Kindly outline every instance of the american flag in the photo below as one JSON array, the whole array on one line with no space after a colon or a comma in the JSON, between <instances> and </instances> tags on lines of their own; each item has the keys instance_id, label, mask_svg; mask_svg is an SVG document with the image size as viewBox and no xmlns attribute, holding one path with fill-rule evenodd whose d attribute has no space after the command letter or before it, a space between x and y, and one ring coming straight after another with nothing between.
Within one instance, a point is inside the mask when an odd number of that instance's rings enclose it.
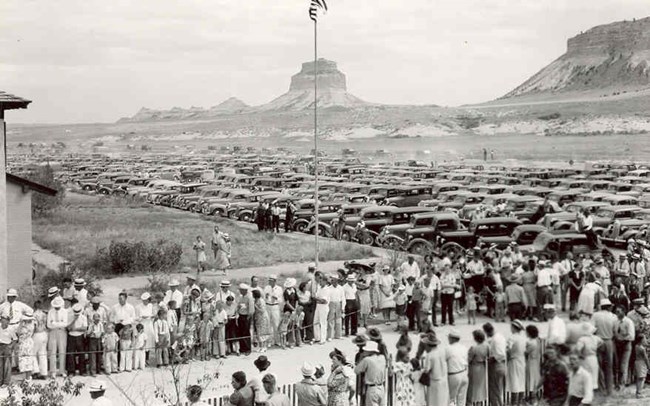
<instances>
[{"instance_id":1,"label":"american flag","mask_svg":"<svg viewBox=\"0 0 650 406\"><path fill-rule=\"evenodd\" d=\"M312 19L315 23L317 21L318 15L318 10L319 8L324 11L327 11L327 5L325 1L326 0L310 0L309 14L311 21Z\"/></svg>"}]
</instances>

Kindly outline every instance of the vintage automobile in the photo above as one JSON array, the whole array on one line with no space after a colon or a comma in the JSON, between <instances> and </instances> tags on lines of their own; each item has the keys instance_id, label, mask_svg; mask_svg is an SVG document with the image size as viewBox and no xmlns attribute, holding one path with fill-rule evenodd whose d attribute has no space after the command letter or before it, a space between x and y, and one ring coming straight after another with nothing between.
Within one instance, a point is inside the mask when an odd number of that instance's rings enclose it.
<instances>
[{"instance_id":1,"label":"vintage automobile","mask_svg":"<svg viewBox=\"0 0 650 406\"><path fill-rule=\"evenodd\" d=\"M315 199L302 199L295 202L296 210L294 214L293 222L292 226L294 231L301 232L306 232L314 214L315 215ZM318 206L319 212L319 217L323 214L335 212L345 204L342 202L325 202L321 201Z\"/></svg>"},{"instance_id":2,"label":"vintage automobile","mask_svg":"<svg viewBox=\"0 0 650 406\"><path fill-rule=\"evenodd\" d=\"M355 234L357 224L362 220L365 224L365 232L362 243L366 245L373 245L381 231L385 226L393 224L405 224L409 222L411 217L418 213L431 212L432 208L422 207L401 207L403 208L388 206L371 206L360 211L358 219L352 218L346 219L346 225L343 234L343 239L348 240L352 240Z\"/></svg>"},{"instance_id":3,"label":"vintage automobile","mask_svg":"<svg viewBox=\"0 0 650 406\"><path fill-rule=\"evenodd\" d=\"M455 230L459 228L459 218L455 213L447 212L425 212L412 215L408 223L388 225L384 227L377 237L377 244L385 248L396 249L408 249L405 243L409 234L412 247L418 244L417 239L422 237L421 231L427 234L433 232L434 234L442 231L451 230Z\"/></svg>"},{"instance_id":4,"label":"vintage automobile","mask_svg":"<svg viewBox=\"0 0 650 406\"><path fill-rule=\"evenodd\" d=\"M195 183L185 183L176 189L167 191L159 194L153 204L158 204L163 206L174 207L177 201L180 197L184 195L188 195L196 192L198 188L202 187L207 185L207 183L201 182Z\"/></svg>"},{"instance_id":5,"label":"vintage automobile","mask_svg":"<svg viewBox=\"0 0 650 406\"><path fill-rule=\"evenodd\" d=\"M338 211L323 213L319 213L318 219L319 235L329 236L333 236L334 232L332 225L332 220L339 216L338 212ZM369 207L378 207L377 205L368 203L358 203L356 204L343 204L340 208L343 212L345 218L350 220L350 222L358 221L360 217L360 213L365 209ZM302 231L313 234L315 225L314 222L310 222L306 228Z\"/></svg>"},{"instance_id":6,"label":"vintage automobile","mask_svg":"<svg viewBox=\"0 0 650 406\"><path fill-rule=\"evenodd\" d=\"M605 251L613 254L612 250L607 248L603 250L595 250L591 248L585 235L581 233L552 233L547 231L540 233L532 244L519 247L522 253L529 255L534 255L540 257L544 257L552 259L560 259L565 257L566 253L570 252L574 255L597 252L601 254Z\"/></svg>"},{"instance_id":7,"label":"vintage automobile","mask_svg":"<svg viewBox=\"0 0 650 406\"><path fill-rule=\"evenodd\" d=\"M432 187L428 185L409 185L407 186L399 186L394 189L388 191L386 198L381 202L385 205L397 207L402 207L417 206L420 201L431 199L432 195Z\"/></svg>"},{"instance_id":8,"label":"vintage automobile","mask_svg":"<svg viewBox=\"0 0 650 406\"><path fill-rule=\"evenodd\" d=\"M179 208L185 210L189 211L193 211L198 204L201 199L209 197L218 196L220 192L225 188L219 185L209 185L204 187L198 188L195 193L189 194L179 199Z\"/></svg>"},{"instance_id":9,"label":"vintage automobile","mask_svg":"<svg viewBox=\"0 0 650 406\"><path fill-rule=\"evenodd\" d=\"M560 205L561 207L569 203L575 202L578 196L585 193L585 190L581 189L572 189L568 190L556 190L552 192L547 196L549 200L554 201Z\"/></svg>"},{"instance_id":10,"label":"vintage automobile","mask_svg":"<svg viewBox=\"0 0 650 406\"><path fill-rule=\"evenodd\" d=\"M201 214L209 215L227 217L229 206L234 203L236 204L249 201L248 200L254 193L247 189L233 189L222 195L217 199L210 199L203 202L200 207Z\"/></svg>"},{"instance_id":11,"label":"vintage automobile","mask_svg":"<svg viewBox=\"0 0 650 406\"><path fill-rule=\"evenodd\" d=\"M467 249L476 246L478 239L482 237L489 237L510 236L515 228L522 224L520 220L510 217L493 217L481 219L473 220L467 229L462 230L441 232L439 244L441 245L440 249L442 253L447 254L452 258L455 258Z\"/></svg>"},{"instance_id":12,"label":"vintage automobile","mask_svg":"<svg viewBox=\"0 0 650 406\"><path fill-rule=\"evenodd\" d=\"M608 247L617 249L626 250L629 239L637 237L641 230L650 226L650 218L634 218L615 221L600 233L600 242Z\"/></svg>"},{"instance_id":13,"label":"vintage automobile","mask_svg":"<svg viewBox=\"0 0 650 406\"><path fill-rule=\"evenodd\" d=\"M535 224L522 224L524 225L517 226L509 236L485 237L479 237L478 244L484 243L489 245L496 244L499 249L503 249L513 242L517 243L519 245L527 245L532 244L537 236L542 232L546 231L546 227Z\"/></svg>"},{"instance_id":14,"label":"vintage automobile","mask_svg":"<svg viewBox=\"0 0 650 406\"><path fill-rule=\"evenodd\" d=\"M152 179L144 178L132 177L125 183L123 183L116 187L112 190L112 194L119 196L126 196L129 190L132 190L133 188L137 188L146 186Z\"/></svg>"}]
</instances>

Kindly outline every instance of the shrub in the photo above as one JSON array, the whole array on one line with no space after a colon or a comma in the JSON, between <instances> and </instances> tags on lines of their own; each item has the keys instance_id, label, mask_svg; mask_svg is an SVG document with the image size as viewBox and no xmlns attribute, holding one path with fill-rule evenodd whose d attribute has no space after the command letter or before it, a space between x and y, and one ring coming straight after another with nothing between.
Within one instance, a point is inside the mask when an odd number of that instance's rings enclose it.
<instances>
[{"instance_id":1,"label":"shrub","mask_svg":"<svg viewBox=\"0 0 650 406\"><path fill-rule=\"evenodd\" d=\"M91 296L102 295L102 289L97 281L97 277L89 270L82 270L73 265L63 263L58 271L51 271L37 279L35 285L27 284L20 288L20 293L21 301L25 302L29 304L33 304L35 300L41 300L47 297L47 292L49 288L55 286L63 289L63 282L65 278L69 278L73 280L77 278L83 278L86 283L86 289Z\"/></svg>"},{"instance_id":2,"label":"shrub","mask_svg":"<svg viewBox=\"0 0 650 406\"><path fill-rule=\"evenodd\" d=\"M549 120L553 120L557 119L561 117L561 114L557 112L549 114L540 116L539 115L538 119L547 121Z\"/></svg>"},{"instance_id":3,"label":"shrub","mask_svg":"<svg viewBox=\"0 0 650 406\"><path fill-rule=\"evenodd\" d=\"M180 261L182 253L182 245L163 239L151 242L135 241L111 241L109 247L99 249L93 261L100 273L119 275L130 273L153 273L168 272L178 265Z\"/></svg>"},{"instance_id":4,"label":"shrub","mask_svg":"<svg viewBox=\"0 0 650 406\"><path fill-rule=\"evenodd\" d=\"M54 178L54 172L50 165L33 167L29 176L29 180L51 188L57 191L56 196L50 196L40 193L33 193L31 198L32 204L32 214L36 217L41 216L60 206L65 195L65 188L59 181Z\"/></svg>"},{"instance_id":5,"label":"shrub","mask_svg":"<svg viewBox=\"0 0 650 406\"><path fill-rule=\"evenodd\" d=\"M74 397L80 396L84 384L80 382L73 383L68 376L61 382L53 379L41 384L33 381L24 380L19 383L11 383L8 387L7 396L0 400L0 406L62 406L67 403Z\"/></svg>"}]
</instances>

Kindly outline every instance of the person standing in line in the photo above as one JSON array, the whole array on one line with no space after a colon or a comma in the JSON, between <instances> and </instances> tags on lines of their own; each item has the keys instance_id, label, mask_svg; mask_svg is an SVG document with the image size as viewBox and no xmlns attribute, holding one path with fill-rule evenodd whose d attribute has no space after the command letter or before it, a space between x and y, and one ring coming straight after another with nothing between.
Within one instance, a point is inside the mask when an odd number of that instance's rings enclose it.
<instances>
[{"instance_id":1,"label":"person standing in line","mask_svg":"<svg viewBox=\"0 0 650 406\"><path fill-rule=\"evenodd\" d=\"M538 328L534 325L529 325L525 328L527 339L525 351L526 374L525 378L526 384L525 390L528 397L525 402L533 403L533 399L537 400L537 393L539 385L541 381L541 370L542 344L539 338L539 333Z\"/></svg>"},{"instance_id":2,"label":"person standing in line","mask_svg":"<svg viewBox=\"0 0 650 406\"><path fill-rule=\"evenodd\" d=\"M154 322L153 326L155 333L154 340L156 364L159 367L168 365L169 361L169 348L172 341L171 337L172 333L172 329L168 321L167 312L165 309L158 309L157 318Z\"/></svg>"},{"instance_id":3,"label":"person standing in line","mask_svg":"<svg viewBox=\"0 0 650 406\"><path fill-rule=\"evenodd\" d=\"M316 370L314 366L306 362L305 362L301 368L301 372L303 379L299 382L295 384L295 390L294 392L296 397L297 405L304 406L326 406L327 402L324 389L315 383L314 376Z\"/></svg>"},{"instance_id":4,"label":"person standing in line","mask_svg":"<svg viewBox=\"0 0 650 406\"><path fill-rule=\"evenodd\" d=\"M265 391L268 396L266 403L267 406L291 406L291 402L288 396L278 391L276 380L275 376L271 374L266 374L262 379L262 383Z\"/></svg>"},{"instance_id":5,"label":"person standing in line","mask_svg":"<svg viewBox=\"0 0 650 406\"><path fill-rule=\"evenodd\" d=\"M543 398L548 406L565 406L568 397L569 377L569 370L559 356L557 350L553 347L548 347L545 352L544 357L544 361L542 369L542 376Z\"/></svg>"},{"instance_id":6,"label":"person standing in line","mask_svg":"<svg viewBox=\"0 0 650 406\"><path fill-rule=\"evenodd\" d=\"M566 306L567 294L569 290L571 280L570 275L575 267L575 263L573 260L573 255L570 251L565 255L565 259L559 262L560 276L560 300L558 304L561 308L563 312L566 311Z\"/></svg>"},{"instance_id":7,"label":"person standing in line","mask_svg":"<svg viewBox=\"0 0 650 406\"><path fill-rule=\"evenodd\" d=\"M271 332L271 336L270 345L280 345L281 342L279 330L282 304L283 298L283 289L277 285L277 276L272 274L268 278L268 284L264 289L264 298L266 305L266 309L268 313Z\"/></svg>"},{"instance_id":8,"label":"person standing in line","mask_svg":"<svg viewBox=\"0 0 650 406\"><path fill-rule=\"evenodd\" d=\"M596 335L604 342L604 350L599 358L600 368L602 372L600 376L600 381L598 386L603 389L607 396L611 395L614 385L614 369L615 351L613 339L616 326L618 322L617 317L610 311L611 303L607 298L600 300L600 310L593 314L591 321L596 328Z\"/></svg>"},{"instance_id":9,"label":"person standing in line","mask_svg":"<svg viewBox=\"0 0 650 406\"><path fill-rule=\"evenodd\" d=\"M105 333L104 324L101 320L101 317L99 313L92 314L92 321L89 322L87 334L88 340L89 357L90 365L89 370L92 377L101 372L103 353L102 350L102 339Z\"/></svg>"},{"instance_id":10,"label":"person standing in line","mask_svg":"<svg viewBox=\"0 0 650 406\"><path fill-rule=\"evenodd\" d=\"M331 341L333 339L340 339L342 334L342 324L344 316L343 310L346 304L344 288L339 283L339 274L331 274L330 279L331 283L329 289L329 305L328 322L327 341Z\"/></svg>"},{"instance_id":11,"label":"person standing in line","mask_svg":"<svg viewBox=\"0 0 650 406\"><path fill-rule=\"evenodd\" d=\"M445 325L448 318L450 326L454 326L454 301L456 289L458 288L456 277L453 273L451 267L446 266L443 270L443 272L440 278L441 288L441 320L443 325Z\"/></svg>"},{"instance_id":12,"label":"person standing in line","mask_svg":"<svg viewBox=\"0 0 650 406\"><path fill-rule=\"evenodd\" d=\"M617 390L628 385L628 375L630 364L630 360L633 348L633 344L635 337L635 326L631 319L626 316L625 308L619 306L616 309L616 314L618 321L616 325L614 333L616 354L616 360L615 381L615 386Z\"/></svg>"},{"instance_id":13,"label":"person standing in line","mask_svg":"<svg viewBox=\"0 0 650 406\"><path fill-rule=\"evenodd\" d=\"M13 353L17 353L18 359L18 371L25 374L25 380L31 380L35 364L33 355L34 353L34 342L33 338L35 325L33 314L29 313L23 314L17 333L18 341L18 349Z\"/></svg>"},{"instance_id":14,"label":"person standing in line","mask_svg":"<svg viewBox=\"0 0 650 406\"><path fill-rule=\"evenodd\" d=\"M250 287L246 284L243 283L239 285L240 296L238 302L238 319L237 324L238 328L237 335L239 339L241 354L250 355L252 349L251 330L251 321L255 311L254 299L253 298L249 291Z\"/></svg>"},{"instance_id":15,"label":"person standing in line","mask_svg":"<svg viewBox=\"0 0 650 406\"><path fill-rule=\"evenodd\" d=\"M64 309L64 299L60 296L56 296L51 303L52 309L48 311L47 320L47 327L49 331L47 351L49 355L50 374L54 378L58 373L62 376L66 376L66 359L67 337L66 329L70 323L69 314L68 309Z\"/></svg>"},{"instance_id":16,"label":"person standing in line","mask_svg":"<svg viewBox=\"0 0 650 406\"><path fill-rule=\"evenodd\" d=\"M328 318L330 294L329 292L330 288L327 284L327 277L323 275L318 278L318 284L319 286L314 297L316 302L316 307L314 317L314 337L319 344L324 344L327 340Z\"/></svg>"},{"instance_id":17,"label":"person standing in line","mask_svg":"<svg viewBox=\"0 0 650 406\"><path fill-rule=\"evenodd\" d=\"M448 406L449 402L448 372L447 370L446 353L440 346L440 342L434 333L427 333L421 340L424 346L425 350L422 361L422 373L428 375L428 385L426 397L428 406Z\"/></svg>"},{"instance_id":18,"label":"person standing in line","mask_svg":"<svg viewBox=\"0 0 650 406\"><path fill-rule=\"evenodd\" d=\"M540 310L547 304L553 304L552 287L553 284L552 280L551 269L547 261L543 261L539 260L538 264L540 268L537 275L537 305ZM547 321L546 314L544 313L538 315L540 321Z\"/></svg>"},{"instance_id":19,"label":"person standing in line","mask_svg":"<svg viewBox=\"0 0 650 406\"><path fill-rule=\"evenodd\" d=\"M171 279L168 283L169 288L166 292L163 301L167 306L172 299L175 303L175 307L168 310L176 312L177 320L180 320L182 306L183 304L183 292L180 291L179 286L179 282L175 279Z\"/></svg>"},{"instance_id":20,"label":"person standing in line","mask_svg":"<svg viewBox=\"0 0 650 406\"><path fill-rule=\"evenodd\" d=\"M526 312L527 305L525 289L521 286L523 282L521 277L514 275L511 277L510 284L505 289L505 295L509 317L511 321L518 320L522 318Z\"/></svg>"},{"instance_id":21,"label":"person standing in line","mask_svg":"<svg viewBox=\"0 0 650 406\"><path fill-rule=\"evenodd\" d=\"M504 406L504 392L506 376L506 371L507 343L505 338L499 333L495 331L494 326L490 323L484 323L483 329L488 338L489 351L488 366L488 393L490 405L499 406Z\"/></svg>"},{"instance_id":22,"label":"person standing in line","mask_svg":"<svg viewBox=\"0 0 650 406\"><path fill-rule=\"evenodd\" d=\"M272 207L270 203L265 203L265 228L267 232L272 232L274 231L273 224L273 218Z\"/></svg>"},{"instance_id":23,"label":"person standing in line","mask_svg":"<svg viewBox=\"0 0 650 406\"><path fill-rule=\"evenodd\" d=\"M467 370L468 366L468 349L460 343L460 333L454 329L448 333L449 346L446 347L446 356L448 376L448 382L450 401L457 406L465 406L467 397L467 393L469 381Z\"/></svg>"},{"instance_id":24,"label":"person standing in line","mask_svg":"<svg viewBox=\"0 0 650 406\"><path fill-rule=\"evenodd\" d=\"M274 201L271 206L272 223L272 227L275 232L279 234L280 216L280 207Z\"/></svg>"},{"instance_id":25,"label":"person standing in line","mask_svg":"<svg viewBox=\"0 0 650 406\"><path fill-rule=\"evenodd\" d=\"M88 319L82 314L83 308L77 303L72 306L73 315L71 323L68 326L67 351L67 368L69 376L78 373L85 374L86 369L85 364L86 351L85 346L85 335L88 329Z\"/></svg>"},{"instance_id":26,"label":"person standing in line","mask_svg":"<svg viewBox=\"0 0 650 406\"><path fill-rule=\"evenodd\" d=\"M581 265L575 264L571 259L572 268L568 275L569 291L569 308L570 312L574 312L576 308L584 283L585 276Z\"/></svg>"},{"instance_id":27,"label":"person standing in line","mask_svg":"<svg viewBox=\"0 0 650 406\"><path fill-rule=\"evenodd\" d=\"M395 303L393 299L393 288L396 283L389 266L383 266L383 274L377 278L378 296L378 306L382 312L385 324L390 325L390 318L391 310L395 308Z\"/></svg>"},{"instance_id":28,"label":"person standing in line","mask_svg":"<svg viewBox=\"0 0 650 406\"><path fill-rule=\"evenodd\" d=\"M526 346L526 338L523 333L524 327L521 321L515 319L511 324L511 336L507 342L507 386L508 390L511 394L510 403L518 406L521 405L524 399L526 376L526 360L525 356Z\"/></svg>"},{"instance_id":29,"label":"person standing in line","mask_svg":"<svg viewBox=\"0 0 650 406\"><path fill-rule=\"evenodd\" d=\"M569 395L568 404L570 406L576 406L591 405L593 400L593 389L590 375L581 365L581 361L578 354L572 352L569 357L569 365L570 369L568 395Z\"/></svg>"},{"instance_id":30,"label":"person standing in line","mask_svg":"<svg viewBox=\"0 0 650 406\"><path fill-rule=\"evenodd\" d=\"M253 317L254 323L254 329L258 344L259 352L266 352L271 331L269 316L260 290L253 290L252 294L254 301L254 309L255 309Z\"/></svg>"},{"instance_id":31,"label":"person standing in line","mask_svg":"<svg viewBox=\"0 0 650 406\"><path fill-rule=\"evenodd\" d=\"M14 329L9 327L9 323L10 319L8 314L0 314L0 388L11 384L12 365L11 367L13 350L18 338Z\"/></svg>"},{"instance_id":32,"label":"person standing in line","mask_svg":"<svg viewBox=\"0 0 650 406\"><path fill-rule=\"evenodd\" d=\"M548 331L546 343L548 345L556 345L565 344L567 336L566 324L563 319L558 316L556 310L555 305L551 304L545 304L543 307L545 313L545 317L549 320L548 327Z\"/></svg>"},{"instance_id":33,"label":"person standing in line","mask_svg":"<svg viewBox=\"0 0 650 406\"><path fill-rule=\"evenodd\" d=\"M47 327L47 314L42 309L42 302L38 299L34 304L34 332L33 336L34 346L33 353L34 357L34 374L37 379L45 379L48 374L47 353L48 334Z\"/></svg>"},{"instance_id":34,"label":"person standing in line","mask_svg":"<svg viewBox=\"0 0 650 406\"><path fill-rule=\"evenodd\" d=\"M363 374L365 392L364 403L365 406L378 406L384 404L385 398L385 374L387 366L386 358L380 353L379 344L375 341L368 341L365 345L364 351L365 355L357 364L353 372L358 375Z\"/></svg>"},{"instance_id":35,"label":"person standing in line","mask_svg":"<svg viewBox=\"0 0 650 406\"><path fill-rule=\"evenodd\" d=\"M354 275L348 275L346 281L347 283L343 286L345 299L345 313L344 324L345 336L356 336L358 327L358 321L359 301L357 295L356 279Z\"/></svg>"},{"instance_id":36,"label":"person standing in line","mask_svg":"<svg viewBox=\"0 0 650 406\"><path fill-rule=\"evenodd\" d=\"M412 255L408 255L407 261L401 264L399 268L399 281L404 284L406 284L407 279L411 276L417 279L419 279L421 275L421 271L417 262L415 262L415 257Z\"/></svg>"}]
</instances>

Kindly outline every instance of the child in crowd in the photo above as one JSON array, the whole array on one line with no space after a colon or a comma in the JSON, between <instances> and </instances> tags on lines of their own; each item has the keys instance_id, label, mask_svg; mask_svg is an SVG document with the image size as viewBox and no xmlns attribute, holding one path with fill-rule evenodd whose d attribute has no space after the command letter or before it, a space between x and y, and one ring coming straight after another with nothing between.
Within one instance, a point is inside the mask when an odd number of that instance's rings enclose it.
<instances>
[{"instance_id":1,"label":"child in crowd","mask_svg":"<svg viewBox=\"0 0 650 406\"><path fill-rule=\"evenodd\" d=\"M422 302L424 299L424 293L422 290L421 285L419 281L415 281L413 277L409 277L409 279L413 279L413 287L411 299L411 302L413 310L413 319L415 320L409 322L412 328L422 332L421 325L422 320L421 317L421 310Z\"/></svg>"},{"instance_id":2,"label":"child in crowd","mask_svg":"<svg viewBox=\"0 0 650 406\"><path fill-rule=\"evenodd\" d=\"M171 347L174 351L175 360L178 362L186 363L192 359L194 353L196 341L196 327L195 316L191 314L187 314L183 333L179 335L179 336L175 343Z\"/></svg>"},{"instance_id":3,"label":"child in crowd","mask_svg":"<svg viewBox=\"0 0 650 406\"><path fill-rule=\"evenodd\" d=\"M110 374L114 372L118 372L117 348L119 340L118 334L114 330L114 324L110 323L106 324L105 333L102 339L102 344L104 351L104 370L106 374Z\"/></svg>"},{"instance_id":4,"label":"child in crowd","mask_svg":"<svg viewBox=\"0 0 650 406\"><path fill-rule=\"evenodd\" d=\"M409 329L408 324L401 324L397 326L399 327L401 333L399 337L397 342L396 347L398 351L405 351L408 355L412 349L413 346L411 338L409 336Z\"/></svg>"},{"instance_id":5,"label":"child in crowd","mask_svg":"<svg viewBox=\"0 0 650 406\"><path fill-rule=\"evenodd\" d=\"M9 385L11 382L11 368L12 356L14 345L17 340L17 337L13 329L9 329L9 317L7 314L3 314L0 318L0 386Z\"/></svg>"},{"instance_id":6,"label":"child in crowd","mask_svg":"<svg viewBox=\"0 0 650 406\"><path fill-rule=\"evenodd\" d=\"M133 358L133 330L131 325L125 325L121 330L119 334L120 356L120 372L124 371L129 372L132 370Z\"/></svg>"},{"instance_id":7,"label":"child in crowd","mask_svg":"<svg viewBox=\"0 0 650 406\"><path fill-rule=\"evenodd\" d=\"M304 307L298 304L295 310L292 314L290 322L288 328L288 342L289 346L295 345L296 347L300 347L302 344L302 333L304 317Z\"/></svg>"},{"instance_id":8,"label":"child in crowd","mask_svg":"<svg viewBox=\"0 0 650 406\"><path fill-rule=\"evenodd\" d=\"M288 346L290 349L292 346L291 344L287 345L287 337L289 329L289 326L291 323L292 312L289 310L285 310L282 316L279 327L280 333L279 331L280 339L280 347L284 349Z\"/></svg>"},{"instance_id":9,"label":"child in crowd","mask_svg":"<svg viewBox=\"0 0 650 406\"><path fill-rule=\"evenodd\" d=\"M498 285L497 290L495 297L495 321L505 322L505 315L506 311L505 310L506 306L505 301L505 295L502 287Z\"/></svg>"},{"instance_id":10,"label":"child in crowd","mask_svg":"<svg viewBox=\"0 0 650 406\"><path fill-rule=\"evenodd\" d=\"M91 376L95 376L101 370L102 358L102 340L105 333L104 325L101 322L101 317L99 313L93 313L92 320L88 327L87 335L89 344L90 372Z\"/></svg>"},{"instance_id":11,"label":"child in crowd","mask_svg":"<svg viewBox=\"0 0 650 406\"><path fill-rule=\"evenodd\" d=\"M404 323L407 322L406 313L406 307L408 300L408 298L405 291L405 287L401 284L394 296L394 300L396 305L397 325L396 332L399 328L399 324L400 325Z\"/></svg>"},{"instance_id":12,"label":"child in crowd","mask_svg":"<svg viewBox=\"0 0 650 406\"><path fill-rule=\"evenodd\" d=\"M650 368L650 361L646 352L647 340L643 334L638 334L635 340L634 351L635 359L634 364L636 380L636 397L641 399L647 373Z\"/></svg>"},{"instance_id":13,"label":"child in crowd","mask_svg":"<svg viewBox=\"0 0 650 406\"><path fill-rule=\"evenodd\" d=\"M216 302L215 309L213 316L212 350L212 353L215 358L225 358L226 354L226 323L228 319L228 316L224 306L223 302Z\"/></svg>"},{"instance_id":14,"label":"child in crowd","mask_svg":"<svg viewBox=\"0 0 650 406\"><path fill-rule=\"evenodd\" d=\"M154 329L156 362L158 367L168 365L169 361L169 352L171 332L170 326L168 322L169 314L174 314L174 320L176 316L175 311L167 311L161 308L158 311L156 320L154 322ZM170 301L171 303L175 301Z\"/></svg>"},{"instance_id":15,"label":"child in crowd","mask_svg":"<svg viewBox=\"0 0 650 406\"><path fill-rule=\"evenodd\" d=\"M199 324L198 335L197 333L198 338L197 342L198 346L198 356L200 360L205 361L210 359L212 354L212 337L214 326L209 312L207 313L202 313L201 320Z\"/></svg>"},{"instance_id":16,"label":"child in crowd","mask_svg":"<svg viewBox=\"0 0 650 406\"><path fill-rule=\"evenodd\" d=\"M145 348L147 348L147 344L146 335L144 332L144 326L139 323L136 327L136 333L134 337L133 348L134 359L133 366L134 370L140 369L144 369L145 365Z\"/></svg>"},{"instance_id":17,"label":"child in crowd","mask_svg":"<svg viewBox=\"0 0 650 406\"><path fill-rule=\"evenodd\" d=\"M228 296L226 300L225 310L227 315L226 329L225 330L228 353L233 354L240 355L239 347L239 343L237 339L237 335L238 327L237 323L238 313L237 305L234 300L234 296Z\"/></svg>"},{"instance_id":18,"label":"child in crowd","mask_svg":"<svg viewBox=\"0 0 650 406\"><path fill-rule=\"evenodd\" d=\"M477 302L478 299L473 287L469 286L466 294L467 298L467 306L468 324L476 324L476 320Z\"/></svg>"},{"instance_id":19,"label":"child in crowd","mask_svg":"<svg viewBox=\"0 0 650 406\"><path fill-rule=\"evenodd\" d=\"M169 332L169 336L168 345L172 345L175 341L178 329L178 320L177 315L175 311L165 311L166 319ZM174 309L176 306L176 301L172 300L168 302L168 309Z\"/></svg>"}]
</instances>

